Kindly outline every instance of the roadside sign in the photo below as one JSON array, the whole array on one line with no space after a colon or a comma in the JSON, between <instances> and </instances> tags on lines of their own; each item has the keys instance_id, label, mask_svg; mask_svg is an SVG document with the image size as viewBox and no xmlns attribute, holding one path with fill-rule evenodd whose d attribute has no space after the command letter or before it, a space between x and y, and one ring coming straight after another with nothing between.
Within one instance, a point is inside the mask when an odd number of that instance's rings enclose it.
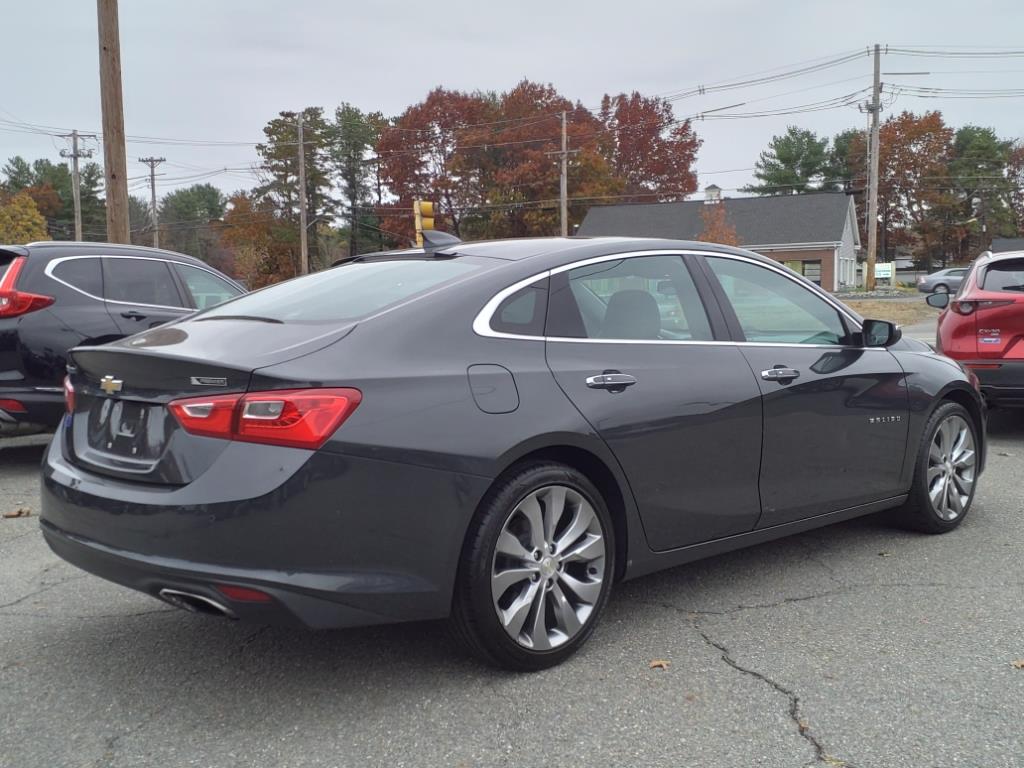
<instances>
[{"instance_id":1,"label":"roadside sign","mask_svg":"<svg viewBox=\"0 0 1024 768\"><path fill-rule=\"evenodd\" d=\"M876 279L893 279L893 262L875 262L874 275Z\"/></svg>"}]
</instances>

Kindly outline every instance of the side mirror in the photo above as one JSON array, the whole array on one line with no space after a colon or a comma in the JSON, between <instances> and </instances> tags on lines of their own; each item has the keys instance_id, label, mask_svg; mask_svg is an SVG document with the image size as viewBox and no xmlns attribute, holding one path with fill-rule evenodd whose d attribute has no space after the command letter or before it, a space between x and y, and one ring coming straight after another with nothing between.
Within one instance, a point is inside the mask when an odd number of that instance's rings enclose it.
<instances>
[{"instance_id":1,"label":"side mirror","mask_svg":"<svg viewBox=\"0 0 1024 768\"><path fill-rule=\"evenodd\" d=\"M892 322L880 320L865 320L862 327L863 343L865 347L887 347L893 345L902 338L902 331Z\"/></svg>"},{"instance_id":2,"label":"side mirror","mask_svg":"<svg viewBox=\"0 0 1024 768\"><path fill-rule=\"evenodd\" d=\"M926 297L926 303L930 306L941 309L946 308L949 304L949 294L944 292L942 293L932 293Z\"/></svg>"}]
</instances>

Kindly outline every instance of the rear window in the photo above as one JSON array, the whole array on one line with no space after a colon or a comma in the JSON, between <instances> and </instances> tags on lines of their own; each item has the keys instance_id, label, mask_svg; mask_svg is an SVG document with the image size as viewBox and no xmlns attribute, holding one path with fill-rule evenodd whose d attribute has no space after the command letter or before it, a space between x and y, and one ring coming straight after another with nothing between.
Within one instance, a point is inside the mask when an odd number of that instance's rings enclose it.
<instances>
[{"instance_id":1,"label":"rear window","mask_svg":"<svg viewBox=\"0 0 1024 768\"><path fill-rule=\"evenodd\" d=\"M203 313L204 318L239 315L259 317L286 322L328 323L358 319L373 314L448 283L455 282L480 269L480 264L459 260L400 260L350 263L322 272L293 279L241 297Z\"/></svg>"},{"instance_id":2,"label":"rear window","mask_svg":"<svg viewBox=\"0 0 1024 768\"><path fill-rule=\"evenodd\" d=\"M989 291L1003 291L1024 292L1024 259L1010 259L991 264L985 271L982 288Z\"/></svg>"}]
</instances>

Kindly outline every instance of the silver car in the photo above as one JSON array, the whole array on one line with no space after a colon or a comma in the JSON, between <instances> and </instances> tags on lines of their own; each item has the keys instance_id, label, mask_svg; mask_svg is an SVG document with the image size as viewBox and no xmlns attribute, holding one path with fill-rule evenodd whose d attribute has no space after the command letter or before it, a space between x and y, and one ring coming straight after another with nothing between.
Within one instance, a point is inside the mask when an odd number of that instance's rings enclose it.
<instances>
[{"instance_id":1,"label":"silver car","mask_svg":"<svg viewBox=\"0 0 1024 768\"><path fill-rule=\"evenodd\" d=\"M947 293L956 292L969 270L966 266L960 268L947 268L918 278L917 289L922 292L929 293Z\"/></svg>"}]
</instances>

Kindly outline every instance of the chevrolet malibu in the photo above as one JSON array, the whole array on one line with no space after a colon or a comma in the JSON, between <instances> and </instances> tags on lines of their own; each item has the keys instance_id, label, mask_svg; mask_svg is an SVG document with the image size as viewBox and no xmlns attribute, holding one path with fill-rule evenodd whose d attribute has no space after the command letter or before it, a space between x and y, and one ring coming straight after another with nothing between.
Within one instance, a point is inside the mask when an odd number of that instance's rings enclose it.
<instances>
[{"instance_id":1,"label":"chevrolet malibu","mask_svg":"<svg viewBox=\"0 0 1024 768\"><path fill-rule=\"evenodd\" d=\"M291 280L103 347L73 349L66 382L67 413L43 461L41 530L56 554L88 571L188 610L251 621L325 628L450 617L468 648L492 663L522 671L549 667L567 658L591 636L616 581L890 508L905 524L930 534L952 531L968 515L985 458L985 417L975 378L885 321L864 320L799 275L752 252L702 243L640 239L545 239L468 243L433 235L423 249L360 256L325 272Z\"/></svg>"}]
</instances>

